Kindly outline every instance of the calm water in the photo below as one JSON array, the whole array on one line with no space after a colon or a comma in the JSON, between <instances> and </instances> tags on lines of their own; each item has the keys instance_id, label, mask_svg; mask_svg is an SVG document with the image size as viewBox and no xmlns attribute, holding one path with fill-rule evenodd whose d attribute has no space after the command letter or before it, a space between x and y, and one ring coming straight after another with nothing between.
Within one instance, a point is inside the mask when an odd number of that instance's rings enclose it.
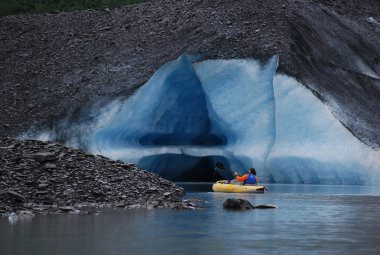
<instances>
[{"instance_id":1,"label":"calm water","mask_svg":"<svg viewBox=\"0 0 380 255\"><path fill-rule=\"evenodd\" d=\"M204 210L179 211L167 209L140 210L120 210L105 212L99 215L61 215L39 216L11 224L7 218L0 218L0 254L4 255L13 254L34 255L55 254L260 254L380 254L380 187L289 185L269 185L270 193L248 195L205 192L188 193L188 197L202 198L206 206ZM257 210L241 212L224 211L221 206L227 197L233 197L247 199L254 205L269 203L277 205L279 209ZM208 188L204 185L203 190Z\"/></svg>"}]
</instances>

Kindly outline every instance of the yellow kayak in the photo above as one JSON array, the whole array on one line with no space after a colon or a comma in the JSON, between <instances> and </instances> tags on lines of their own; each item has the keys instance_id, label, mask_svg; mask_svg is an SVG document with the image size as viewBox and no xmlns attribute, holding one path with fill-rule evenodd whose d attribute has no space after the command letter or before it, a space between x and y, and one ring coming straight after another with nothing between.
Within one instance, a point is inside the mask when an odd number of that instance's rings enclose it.
<instances>
[{"instance_id":1,"label":"yellow kayak","mask_svg":"<svg viewBox=\"0 0 380 255\"><path fill-rule=\"evenodd\" d=\"M228 183L228 181L222 180L223 181L218 181L214 184L213 184L212 188L214 192L219 192L238 193L264 193L267 188L266 186L262 185L248 185L236 184Z\"/></svg>"}]
</instances>

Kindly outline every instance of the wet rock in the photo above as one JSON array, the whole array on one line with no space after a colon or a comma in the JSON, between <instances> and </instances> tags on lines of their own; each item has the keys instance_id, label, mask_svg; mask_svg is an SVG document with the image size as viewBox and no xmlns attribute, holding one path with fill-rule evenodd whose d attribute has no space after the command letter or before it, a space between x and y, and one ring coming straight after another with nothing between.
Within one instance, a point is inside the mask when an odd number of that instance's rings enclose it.
<instances>
[{"instance_id":1,"label":"wet rock","mask_svg":"<svg viewBox=\"0 0 380 255\"><path fill-rule=\"evenodd\" d=\"M255 206L250 203L249 201L243 199L239 199L229 198L223 203L223 208L226 210L242 210L261 209L273 209L278 208L277 206L270 204L264 204Z\"/></svg>"},{"instance_id":2,"label":"wet rock","mask_svg":"<svg viewBox=\"0 0 380 255\"><path fill-rule=\"evenodd\" d=\"M175 208L175 209L179 210L196 209L201 209L204 207L200 204L201 202L201 200L192 198L193 199L186 199L176 203Z\"/></svg>"},{"instance_id":3,"label":"wet rock","mask_svg":"<svg viewBox=\"0 0 380 255\"><path fill-rule=\"evenodd\" d=\"M267 204L262 204L264 205L260 205L254 206L254 209L274 209L279 208L275 205Z\"/></svg>"},{"instance_id":4,"label":"wet rock","mask_svg":"<svg viewBox=\"0 0 380 255\"><path fill-rule=\"evenodd\" d=\"M35 216L35 215L32 211L26 210L24 211L20 211L18 214L19 218L24 219L31 218Z\"/></svg>"},{"instance_id":5,"label":"wet rock","mask_svg":"<svg viewBox=\"0 0 380 255\"><path fill-rule=\"evenodd\" d=\"M242 199L240 199L228 198L223 204L223 208L226 210L249 210L254 209L254 208L250 202L246 200Z\"/></svg>"}]
</instances>

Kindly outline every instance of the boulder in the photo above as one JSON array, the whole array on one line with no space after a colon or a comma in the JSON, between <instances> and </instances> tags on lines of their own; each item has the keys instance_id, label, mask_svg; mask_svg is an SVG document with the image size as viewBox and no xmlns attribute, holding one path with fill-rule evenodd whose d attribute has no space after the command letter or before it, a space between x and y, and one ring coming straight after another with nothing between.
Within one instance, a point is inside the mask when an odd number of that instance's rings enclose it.
<instances>
[{"instance_id":1,"label":"boulder","mask_svg":"<svg viewBox=\"0 0 380 255\"><path fill-rule=\"evenodd\" d=\"M277 206L269 204L265 204L254 206L248 201L243 199L238 199L228 198L223 204L223 208L226 210L241 210L260 209L273 209L278 208Z\"/></svg>"},{"instance_id":2,"label":"boulder","mask_svg":"<svg viewBox=\"0 0 380 255\"><path fill-rule=\"evenodd\" d=\"M223 204L223 208L226 210L249 210L254 209L254 208L250 202L246 200L242 199L240 199L228 198Z\"/></svg>"}]
</instances>

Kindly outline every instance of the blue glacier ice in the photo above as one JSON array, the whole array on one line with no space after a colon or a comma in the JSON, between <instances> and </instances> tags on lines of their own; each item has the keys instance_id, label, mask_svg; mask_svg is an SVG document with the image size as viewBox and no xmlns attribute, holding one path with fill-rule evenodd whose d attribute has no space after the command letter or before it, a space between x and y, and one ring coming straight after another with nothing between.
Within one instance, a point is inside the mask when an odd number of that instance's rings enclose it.
<instances>
[{"instance_id":1,"label":"blue glacier ice","mask_svg":"<svg viewBox=\"0 0 380 255\"><path fill-rule=\"evenodd\" d=\"M329 108L325 105L307 89L294 79L287 76L277 74L274 79L276 114L276 140L266 163L266 174L273 182L292 183L312 183L335 184L379 184L380 162L380 153L367 146L355 137L334 117Z\"/></svg>"},{"instance_id":2,"label":"blue glacier ice","mask_svg":"<svg viewBox=\"0 0 380 255\"><path fill-rule=\"evenodd\" d=\"M227 142L227 138L217 123L213 124L213 120L208 117L213 115L212 110L207 107L207 99L198 76L194 72L192 64L196 57L187 55L183 55L176 60L166 64L155 73L150 80L133 95L124 101L118 112L114 114L111 120L90 135L89 148L92 152L103 154L115 159L136 162L142 167L158 173L164 177L172 179L176 176L189 176L193 175L203 179L203 174L191 174L192 170L199 171L201 165L214 165L216 160L215 156L221 160L218 155L199 155L196 148L224 146ZM209 170L208 175L212 174L213 168L207 167L205 171ZM205 163L199 164L198 160Z\"/></svg>"},{"instance_id":3,"label":"blue glacier ice","mask_svg":"<svg viewBox=\"0 0 380 255\"><path fill-rule=\"evenodd\" d=\"M210 60L195 64L195 68L208 97L211 106L220 119L230 127L226 134L233 133L237 140L229 144L224 149L232 157L227 157L230 161L233 168L240 168L242 164L246 169L253 165L258 169L258 173L264 181L282 183L345 184L376 184L380 183L379 175L380 171L380 154L362 143L347 130L333 115L329 109L311 92L294 79L288 76L275 73L278 59L275 57L263 65L253 60Z\"/></svg>"},{"instance_id":4,"label":"blue glacier ice","mask_svg":"<svg viewBox=\"0 0 380 255\"><path fill-rule=\"evenodd\" d=\"M75 138L65 139L70 144L79 143L90 152L105 155L113 159L136 163L141 167L157 173L170 180L211 180L215 174L214 168L215 162L220 161L236 171L243 173L252 166L256 168L261 182L331 184L380 184L380 152L365 145L349 132L334 116L330 109L324 104L309 90L295 79L286 75L275 73L279 61L277 55L264 62L248 59L218 60L200 60L197 56L183 55L158 69L151 78L132 95L126 98L119 98L90 112L92 122L65 124L63 128L56 127L52 137L58 137L60 133L76 134ZM231 177L229 172L218 171L219 177L227 178Z\"/></svg>"},{"instance_id":5,"label":"blue glacier ice","mask_svg":"<svg viewBox=\"0 0 380 255\"><path fill-rule=\"evenodd\" d=\"M191 57L186 54L176 60L163 66L146 84L131 97L125 101L123 106L119 113L114 117L107 127L96 132L95 139L100 139L112 143L112 147L136 145L144 145L148 146L161 145L218 145L225 144L225 137L216 127L212 127L206 103L206 96L202 88L200 81L193 71Z\"/></svg>"},{"instance_id":6,"label":"blue glacier ice","mask_svg":"<svg viewBox=\"0 0 380 255\"><path fill-rule=\"evenodd\" d=\"M209 107L215 115L209 117L223 123L224 133L227 137L229 143L224 149L224 154L228 155L229 161L234 169L243 169L253 165L259 169L264 169L266 160L275 140L275 110L273 84L273 76L275 75L278 58L274 57L262 66L258 61L246 60L209 60L194 64L196 72L200 80L207 95Z\"/></svg>"}]
</instances>

